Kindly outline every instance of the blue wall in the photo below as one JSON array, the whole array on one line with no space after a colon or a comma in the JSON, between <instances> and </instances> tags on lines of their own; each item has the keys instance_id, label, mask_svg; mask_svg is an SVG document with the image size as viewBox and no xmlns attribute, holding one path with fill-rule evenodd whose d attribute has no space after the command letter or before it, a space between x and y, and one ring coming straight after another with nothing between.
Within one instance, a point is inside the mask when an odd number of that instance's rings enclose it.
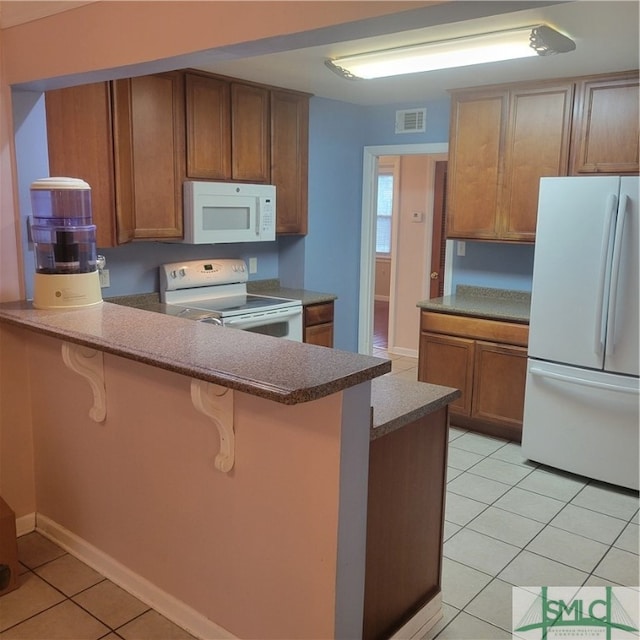
<instances>
[{"instance_id":1,"label":"blue wall","mask_svg":"<svg viewBox=\"0 0 640 640\"><path fill-rule=\"evenodd\" d=\"M334 344L336 348L357 351L357 345L362 186L362 166L365 124L365 108L332 100L314 98L310 106L309 158L309 231L305 243L305 287L312 290L329 291L338 295L335 311Z\"/></svg>"},{"instance_id":2,"label":"blue wall","mask_svg":"<svg viewBox=\"0 0 640 640\"><path fill-rule=\"evenodd\" d=\"M452 292L460 284L509 289L531 292L534 251L534 244L517 244L465 241L465 256L458 256L456 249L458 243L454 242L454 253L452 269Z\"/></svg>"},{"instance_id":3,"label":"blue wall","mask_svg":"<svg viewBox=\"0 0 640 640\"><path fill-rule=\"evenodd\" d=\"M366 107L365 137L365 146L437 143L447 142L448 138L450 107L450 99L445 99L437 101L405 103L372 107ZM422 133L411 133L395 134L395 110L426 108L426 131Z\"/></svg>"}]
</instances>

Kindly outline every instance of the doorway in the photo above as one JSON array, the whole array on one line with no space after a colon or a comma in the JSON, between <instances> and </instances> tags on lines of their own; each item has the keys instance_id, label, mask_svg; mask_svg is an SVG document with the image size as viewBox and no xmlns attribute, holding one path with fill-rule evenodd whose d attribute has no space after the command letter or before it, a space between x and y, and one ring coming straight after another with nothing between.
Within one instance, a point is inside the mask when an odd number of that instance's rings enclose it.
<instances>
[{"instance_id":1,"label":"doorway","mask_svg":"<svg viewBox=\"0 0 640 640\"><path fill-rule=\"evenodd\" d=\"M433 168L432 174L429 178L431 191L435 177L435 165L437 160L447 160L448 143L435 144L395 145L372 147L365 147L363 163L363 193L360 288L359 305L359 328L358 351L364 354L372 354L374 338L374 298L376 243L376 198L378 161L381 156L398 155L427 155ZM422 226L426 260L420 260L420 264L415 264L419 293L412 306L419 300L430 297L431 251L433 212L433 200L425 213L425 220ZM393 334L396 315L394 311L397 299L400 295L392 286L390 297L389 331ZM396 345L390 345L393 352L399 355L417 356L417 348L408 348ZM397 260L391 259L391 274L392 282L396 282ZM444 279L444 288L446 292L450 269L445 264ZM418 332L416 328L416 340Z\"/></svg>"}]
</instances>

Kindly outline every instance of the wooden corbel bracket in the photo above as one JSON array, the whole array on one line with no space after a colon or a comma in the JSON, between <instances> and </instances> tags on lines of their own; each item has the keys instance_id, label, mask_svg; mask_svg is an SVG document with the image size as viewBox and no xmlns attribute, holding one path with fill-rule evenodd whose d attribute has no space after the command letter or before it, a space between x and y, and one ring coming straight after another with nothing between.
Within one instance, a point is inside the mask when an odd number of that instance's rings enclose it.
<instances>
[{"instance_id":1,"label":"wooden corbel bracket","mask_svg":"<svg viewBox=\"0 0 640 640\"><path fill-rule=\"evenodd\" d=\"M219 470L226 473L233 468L235 457L235 440L233 416L233 407L234 399L233 390L211 383L195 379L191 379L191 399L196 409L211 419L217 427L220 440L220 450L215 459L215 467Z\"/></svg>"},{"instance_id":2,"label":"wooden corbel bracket","mask_svg":"<svg viewBox=\"0 0 640 640\"><path fill-rule=\"evenodd\" d=\"M104 373L103 352L71 343L62 342L62 357L65 364L68 368L87 379L93 393L93 405L89 412L90 418L99 423L104 422L106 418L106 391L104 379Z\"/></svg>"}]
</instances>

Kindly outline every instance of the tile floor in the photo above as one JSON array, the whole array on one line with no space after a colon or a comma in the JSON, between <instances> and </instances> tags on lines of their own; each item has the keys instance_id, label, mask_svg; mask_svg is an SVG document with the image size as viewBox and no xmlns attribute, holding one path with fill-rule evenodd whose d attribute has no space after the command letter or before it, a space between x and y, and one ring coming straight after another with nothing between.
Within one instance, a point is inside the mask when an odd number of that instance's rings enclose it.
<instances>
[{"instance_id":1,"label":"tile floor","mask_svg":"<svg viewBox=\"0 0 640 640\"><path fill-rule=\"evenodd\" d=\"M444 618L436 629L436 640L495 640L511 637L511 586L590 586L613 585L639 586L639 492L629 491L532 463L522 457L519 445L455 428L450 428L442 587ZM373 354L393 359L391 375L417 380L417 359L392 356L380 350Z\"/></svg>"},{"instance_id":2,"label":"tile floor","mask_svg":"<svg viewBox=\"0 0 640 640\"><path fill-rule=\"evenodd\" d=\"M444 617L435 630L437 640L495 640L511 637L511 586L639 585L638 551L639 509L638 493L619 489L531 463L522 458L517 444L452 428L450 438L443 572ZM20 588L0 598L0 639L61 640L185 640L193 637L36 532L18 538L21 565ZM414 380L417 376L417 359L392 356L392 374Z\"/></svg>"}]
</instances>

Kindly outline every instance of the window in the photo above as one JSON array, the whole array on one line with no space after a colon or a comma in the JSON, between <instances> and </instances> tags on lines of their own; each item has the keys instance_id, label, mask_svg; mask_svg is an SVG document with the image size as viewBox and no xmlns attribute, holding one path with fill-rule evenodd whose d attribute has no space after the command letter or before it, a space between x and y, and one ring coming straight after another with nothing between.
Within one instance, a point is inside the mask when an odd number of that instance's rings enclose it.
<instances>
[{"instance_id":1,"label":"window","mask_svg":"<svg viewBox=\"0 0 640 640\"><path fill-rule=\"evenodd\" d=\"M394 186L394 176L391 174L379 174L377 180L377 197L376 230L376 253L381 254L391 254L391 238Z\"/></svg>"}]
</instances>

